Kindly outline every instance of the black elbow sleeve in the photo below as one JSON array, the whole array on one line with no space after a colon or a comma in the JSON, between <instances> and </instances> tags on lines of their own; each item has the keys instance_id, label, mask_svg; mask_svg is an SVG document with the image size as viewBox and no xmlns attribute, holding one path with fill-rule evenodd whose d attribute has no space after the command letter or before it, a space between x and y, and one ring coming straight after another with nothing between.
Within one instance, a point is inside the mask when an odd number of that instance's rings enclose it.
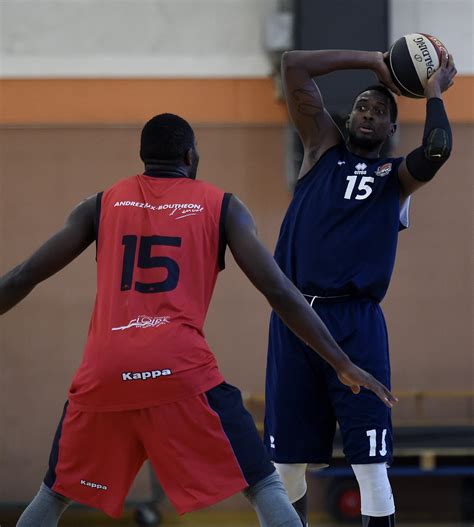
<instances>
[{"instance_id":1,"label":"black elbow sleeve","mask_svg":"<svg viewBox=\"0 0 474 527\"><path fill-rule=\"evenodd\" d=\"M412 152L408 155L406 161L408 170L413 177L420 181L427 181L431 180L439 169L449 157L452 149L452 133L442 100L437 98L432 98L427 101L427 109L423 141L423 145Z\"/></svg>"}]
</instances>

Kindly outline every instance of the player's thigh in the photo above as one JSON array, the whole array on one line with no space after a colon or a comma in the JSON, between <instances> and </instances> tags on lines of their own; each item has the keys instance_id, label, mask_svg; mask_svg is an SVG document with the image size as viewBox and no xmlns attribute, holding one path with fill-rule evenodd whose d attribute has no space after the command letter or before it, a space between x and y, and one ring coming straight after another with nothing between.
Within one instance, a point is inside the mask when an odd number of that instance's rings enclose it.
<instances>
[{"instance_id":1,"label":"player's thigh","mask_svg":"<svg viewBox=\"0 0 474 527\"><path fill-rule=\"evenodd\" d=\"M327 378L334 410L342 435L345 455L350 463L354 464L390 462L392 458L392 435L391 412L379 398L372 392L363 388L359 394L354 395L349 388L341 384L332 368L327 367ZM340 343L343 349L355 364L369 372L386 386L390 388L390 367L388 351L388 342L385 322L378 304L369 305L354 309L353 318L356 330L348 333L346 338Z\"/></svg>"},{"instance_id":2,"label":"player's thigh","mask_svg":"<svg viewBox=\"0 0 474 527\"><path fill-rule=\"evenodd\" d=\"M331 456L335 425L335 419L324 373L324 364L321 358L309 348L273 315L271 321L269 351L267 363L265 423L265 443L274 461L281 463L328 463Z\"/></svg>"},{"instance_id":3,"label":"player's thigh","mask_svg":"<svg viewBox=\"0 0 474 527\"><path fill-rule=\"evenodd\" d=\"M81 412L76 409L67 402L54 438L49 461L49 466L44 482L52 490L73 500L103 510L111 516L118 516L122 513L123 503L133 481L145 458L145 452L135 431L135 423L136 411L120 412Z\"/></svg>"},{"instance_id":4,"label":"player's thigh","mask_svg":"<svg viewBox=\"0 0 474 527\"><path fill-rule=\"evenodd\" d=\"M143 411L148 417L144 422L143 436L148 456L168 497L179 513L188 512L220 501L261 480L273 472L274 468L260 438L252 418L243 405L241 395L238 389L223 382L216 387L195 397Z\"/></svg>"}]
</instances>

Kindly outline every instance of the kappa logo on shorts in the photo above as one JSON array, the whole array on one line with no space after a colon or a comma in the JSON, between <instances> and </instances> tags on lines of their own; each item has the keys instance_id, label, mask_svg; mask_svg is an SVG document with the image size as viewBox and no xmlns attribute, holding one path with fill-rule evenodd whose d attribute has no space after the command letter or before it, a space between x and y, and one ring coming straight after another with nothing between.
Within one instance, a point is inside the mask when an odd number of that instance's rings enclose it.
<instances>
[{"instance_id":1,"label":"kappa logo on shorts","mask_svg":"<svg viewBox=\"0 0 474 527\"><path fill-rule=\"evenodd\" d=\"M169 316L155 316L141 315L136 318L131 320L126 326L113 327L111 331L126 330L132 328L149 328L158 327L167 324L171 321Z\"/></svg>"},{"instance_id":2,"label":"kappa logo on shorts","mask_svg":"<svg viewBox=\"0 0 474 527\"><path fill-rule=\"evenodd\" d=\"M155 370L139 372L122 372L122 381L141 380L155 379L163 376L168 376L172 374L172 370L168 369L161 370Z\"/></svg>"},{"instance_id":3,"label":"kappa logo on shorts","mask_svg":"<svg viewBox=\"0 0 474 527\"><path fill-rule=\"evenodd\" d=\"M108 487L105 485L91 482L81 479L80 482L81 485L89 487L95 489L106 491L108 490Z\"/></svg>"}]
</instances>

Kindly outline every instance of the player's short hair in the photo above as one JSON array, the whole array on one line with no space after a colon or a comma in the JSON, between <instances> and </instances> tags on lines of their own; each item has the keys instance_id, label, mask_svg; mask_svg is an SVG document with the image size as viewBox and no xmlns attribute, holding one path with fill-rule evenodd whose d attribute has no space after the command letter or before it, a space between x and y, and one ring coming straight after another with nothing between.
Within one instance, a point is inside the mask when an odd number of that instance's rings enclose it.
<instances>
[{"instance_id":1,"label":"player's short hair","mask_svg":"<svg viewBox=\"0 0 474 527\"><path fill-rule=\"evenodd\" d=\"M390 116L392 123L396 123L398 116L398 108L397 103L394 96L390 90L381 84L375 84L367 87L361 91L359 93L356 97L356 99L363 93L367 91L376 91L382 94L389 100L389 104Z\"/></svg>"},{"instance_id":2,"label":"player's short hair","mask_svg":"<svg viewBox=\"0 0 474 527\"><path fill-rule=\"evenodd\" d=\"M140 156L144 163L152 161L182 159L188 150L194 147L195 143L194 131L188 122L182 118L176 115L168 113L165 113L155 116L146 123L143 128L141 133Z\"/></svg>"}]
</instances>

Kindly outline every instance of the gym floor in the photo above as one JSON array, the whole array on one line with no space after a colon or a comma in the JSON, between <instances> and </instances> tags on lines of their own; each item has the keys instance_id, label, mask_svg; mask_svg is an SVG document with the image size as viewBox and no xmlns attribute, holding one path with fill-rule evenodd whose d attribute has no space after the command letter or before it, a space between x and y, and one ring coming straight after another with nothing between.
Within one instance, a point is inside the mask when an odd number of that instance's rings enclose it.
<instances>
[{"instance_id":1,"label":"gym floor","mask_svg":"<svg viewBox=\"0 0 474 527\"><path fill-rule=\"evenodd\" d=\"M219 526L238 527L258 527L258 522L252 512L246 513L231 512L219 513L207 513L203 512L189 515L180 518L175 515L169 515L165 513L160 523L145 523L141 525L165 527L174 527L178 526L189 527L215 527ZM132 512L126 512L120 520L112 520L93 511L83 510L70 510L65 513L60 523L60 527L108 527L119 526L136 527L137 525L133 520ZM14 527L21 510L11 509L7 510L0 508L0 527ZM397 523L397 527L473 527L473 523L434 523ZM324 522L316 516L310 519L310 526L321 527L342 527L350 524L332 523Z\"/></svg>"}]
</instances>

